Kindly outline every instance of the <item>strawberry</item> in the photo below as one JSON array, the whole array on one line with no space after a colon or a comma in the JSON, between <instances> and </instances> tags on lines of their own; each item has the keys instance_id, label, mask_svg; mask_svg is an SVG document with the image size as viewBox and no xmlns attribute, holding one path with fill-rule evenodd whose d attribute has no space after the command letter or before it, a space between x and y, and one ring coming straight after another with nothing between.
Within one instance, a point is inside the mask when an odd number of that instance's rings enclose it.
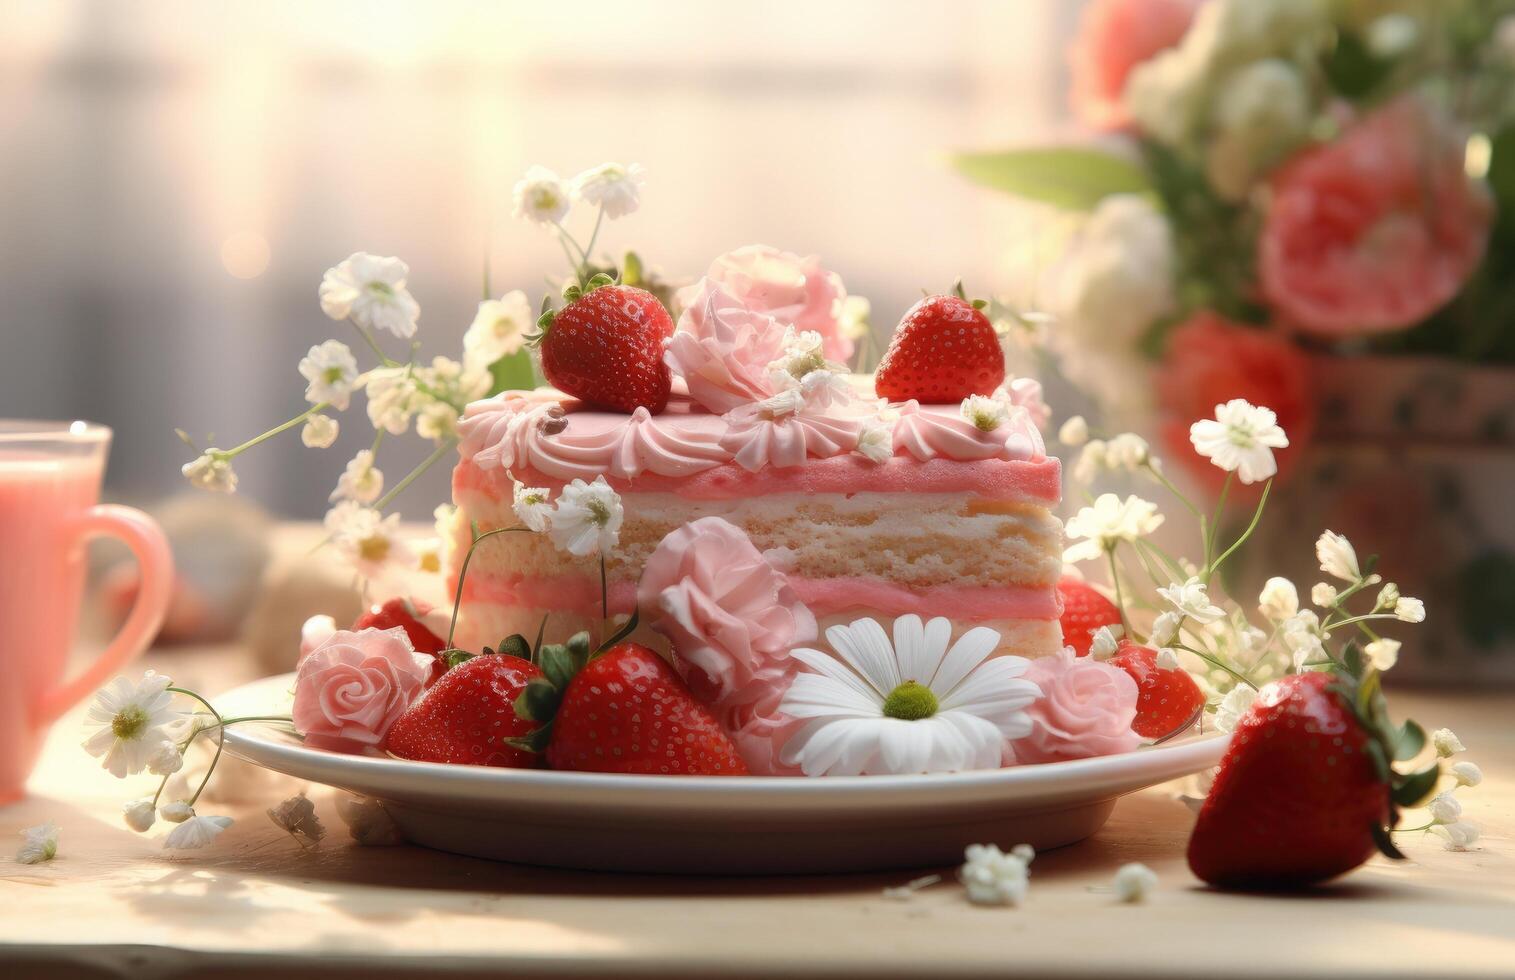
<instances>
[{"instance_id":1,"label":"strawberry","mask_svg":"<svg viewBox=\"0 0 1515 980\"><path fill-rule=\"evenodd\" d=\"M393 724L386 736L385 749L402 758L431 762L532 769L540 757L513 744L508 740L528 735L536 726L515 713L515 701L531 680L541 676L541 671L529 661L512 656L496 654L468 658L441 676L420 700L408 708Z\"/></svg>"},{"instance_id":2,"label":"strawberry","mask_svg":"<svg viewBox=\"0 0 1515 980\"><path fill-rule=\"evenodd\" d=\"M401 597L394 597L380 605L373 606L354 621L351 629L356 631L371 627L381 629L400 627L404 629L416 652L434 657L436 661L431 679L432 684L446 671L448 666L443 653L447 643L421 622L421 618L431 611L430 606Z\"/></svg>"},{"instance_id":3,"label":"strawberry","mask_svg":"<svg viewBox=\"0 0 1515 980\"><path fill-rule=\"evenodd\" d=\"M1056 585L1062 604L1060 620L1064 645L1071 647L1079 657L1089 653L1093 632L1101 627L1118 625L1122 622L1120 612L1113 602L1087 582L1071 576L1063 576Z\"/></svg>"},{"instance_id":4,"label":"strawberry","mask_svg":"<svg viewBox=\"0 0 1515 980\"><path fill-rule=\"evenodd\" d=\"M671 372L663 360L664 341L673 334L674 324L667 311L652 293L635 287L610 283L608 275L601 274L590 280L587 290L572 284L564 293L569 302L559 311L544 313L532 342L539 348L544 375L553 386L594 406L628 414L643 406L655 415L665 409L671 390Z\"/></svg>"},{"instance_id":5,"label":"strawberry","mask_svg":"<svg viewBox=\"0 0 1515 980\"><path fill-rule=\"evenodd\" d=\"M637 643L619 642L632 630L624 629L596 654L589 655L587 634L577 634L564 646L544 646L540 654L546 677L530 684L516 706L519 714L545 723L540 730L520 743L543 751L553 769L642 774L695 775L745 775L749 772L728 736L703 704L697 701L671 667L652 650Z\"/></svg>"},{"instance_id":6,"label":"strawberry","mask_svg":"<svg viewBox=\"0 0 1515 980\"><path fill-rule=\"evenodd\" d=\"M1200 811L1186 854L1191 870L1211 885L1230 888L1300 887L1329 879L1357 867L1378 850L1397 858L1386 829L1397 821L1395 802L1411 805L1435 785L1435 768L1403 778L1390 770L1385 756L1412 757L1424 743L1422 731L1410 721L1395 740L1409 739L1400 752L1386 752L1385 739L1356 712L1348 680L1324 671L1290 675L1267 687L1238 724L1210 792Z\"/></svg>"},{"instance_id":7,"label":"strawberry","mask_svg":"<svg viewBox=\"0 0 1515 980\"><path fill-rule=\"evenodd\" d=\"M1205 704L1205 697L1189 673L1181 668L1164 669L1157 665L1157 650L1122 639L1115 654L1106 662L1122 669L1136 681L1139 693L1136 716L1131 728L1138 734L1148 739L1160 739L1178 732L1193 723Z\"/></svg>"},{"instance_id":8,"label":"strawberry","mask_svg":"<svg viewBox=\"0 0 1515 980\"><path fill-rule=\"evenodd\" d=\"M893 402L914 399L922 403L957 403L971 395L991 395L1006 377L1005 361L998 337L981 309L982 301L969 302L964 296L959 282L955 295L932 295L915 304L902 318L875 373L876 394Z\"/></svg>"}]
</instances>

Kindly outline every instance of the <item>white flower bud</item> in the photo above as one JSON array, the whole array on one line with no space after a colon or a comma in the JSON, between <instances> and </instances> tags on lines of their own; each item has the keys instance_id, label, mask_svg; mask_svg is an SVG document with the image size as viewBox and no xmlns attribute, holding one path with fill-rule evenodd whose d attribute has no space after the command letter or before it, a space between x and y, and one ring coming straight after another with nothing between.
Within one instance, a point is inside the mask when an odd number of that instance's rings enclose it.
<instances>
[{"instance_id":1,"label":"white flower bud","mask_svg":"<svg viewBox=\"0 0 1515 980\"><path fill-rule=\"evenodd\" d=\"M1113 886L1116 897L1119 902L1134 904L1142 903L1158 884L1158 875L1144 864L1133 862L1121 866L1116 873Z\"/></svg>"},{"instance_id":2,"label":"white flower bud","mask_svg":"<svg viewBox=\"0 0 1515 980\"><path fill-rule=\"evenodd\" d=\"M1259 596L1259 611L1271 621L1282 621L1294 616L1298 611L1298 596L1297 589L1291 581L1285 578L1276 576L1267 580Z\"/></svg>"},{"instance_id":3,"label":"white flower bud","mask_svg":"<svg viewBox=\"0 0 1515 980\"><path fill-rule=\"evenodd\" d=\"M1477 787L1483 780L1483 775L1480 768L1476 764L1465 761L1453 764L1450 768L1450 773L1455 779L1458 786L1471 787Z\"/></svg>"},{"instance_id":4,"label":"white flower bud","mask_svg":"<svg viewBox=\"0 0 1515 980\"><path fill-rule=\"evenodd\" d=\"M1397 584L1393 582L1388 582L1381 589L1375 604L1375 609L1389 609L1394 607L1400 599L1400 593Z\"/></svg>"},{"instance_id":5,"label":"white flower bud","mask_svg":"<svg viewBox=\"0 0 1515 980\"><path fill-rule=\"evenodd\" d=\"M162 805L159 810L159 815L167 821L175 823L182 823L195 815L193 808L187 801L178 800Z\"/></svg>"},{"instance_id":6,"label":"white flower bud","mask_svg":"<svg viewBox=\"0 0 1515 980\"><path fill-rule=\"evenodd\" d=\"M1171 648L1165 647L1159 650L1155 662L1158 669L1167 670L1174 670L1180 668L1180 663L1178 657L1177 652Z\"/></svg>"},{"instance_id":7,"label":"white flower bud","mask_svg":"<svg viewBox=\"0 0 1515 980\"><path fill-rule=\"evenodd\" d=\"M1089 440L1089 428L1085 418L1075 415L1066 420L1059 429L1058 436L1060 442L1069 447L1076 447L1081 446Z\"/></svg>"},{"instance_id":8,"label":"white flower bud","mask_svg":"<svg viewBox=\"0 0 1515 980\"><path fill-rule=\"evenodd\" d=\"M1419 623L1424 622L1426 615L1422 600L1415 598L1401 596L1394 605L1394 614L1397 619L1410 623Z\"/></svg>"},{"instance_id":9,"label":"white flower bud","mask_svg":"<svg viewBox=\"0 0 1515 980\"><path fill-rule=\"evenodd\" d=\"M156 818L155 808L150 797L129 802L123 806L123 817L128 827L139 833L145 833L154 825Z\"/></svg>"},{"instance_id":10,"label":"white flower bud","mask_svg":"<svg viewBox=\"0 0 1515 980\"><path fill-rule=\"evenodd\" d=\"M1448 758L1466 750L1464 745L1453 731L1445 727L1432 732L1431 741L1439 758Z\"/></svg>"},{"instance_id":11,"label":"white flower bud","mask_svg":"<svg viewBox=\"0 0 1515 980\"><path fill-rule=\"evenodd\" d=\"M1311 593L1311 601L1317 606L1323 608L1333 607L1337 603L1338 591L1334 586L1325 582L1320 582L1313 586Z\"/></svg>"},{"instance_id":12,"label":"white flower bud","mask_svg":"<svg viewBox=\"0 0 1515 980\"><path fill-rule=\"evenodd\" d=\"M1439 824L1447 824L1456 822L1462 816L1462 808L1452 791L1445 791L1438 794L1428 803L1426 808L1434 821Z\"/></svg>"},{"instance_id":13,"label":"white flower bud","mask_svg":"<svg viewBox=\"0 0 1515 980\"><path fill-rule=\"evenodd\" d=\"M1470 849L1478 840L1480 835L1477 827L1463 820L1448 824L1440 824L1430 828L1430 832L1443 838L1445 849L1452 851L1464 851Z\"/></svg>"},{"instance_id":14,"label":"white flower bud","mask_svg":"<svg viewBox=\"0 0 1515 980\"><path fill-rule=\"evenodd\" d=\"M1400 641L1386 638L1382 638L1368 643L1364 649L1364 655L1373 668L1381 672L1389 670L1396 664L1401 645Z\"/></svg>"}]
</instances>

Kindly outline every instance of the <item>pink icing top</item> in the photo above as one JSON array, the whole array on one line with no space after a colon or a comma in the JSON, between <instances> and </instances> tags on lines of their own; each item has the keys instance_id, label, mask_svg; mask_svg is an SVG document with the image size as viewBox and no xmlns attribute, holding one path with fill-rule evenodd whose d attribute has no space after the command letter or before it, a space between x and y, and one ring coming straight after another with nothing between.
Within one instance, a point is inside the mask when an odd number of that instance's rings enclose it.
<instances>
[{"instance_id":1,"label":"pink icing top","mask_svg":"<svg viewBox=\"0 0 1515 980\"><path fill-rule=\"evenodd\" d=\"M1031 414L1017 404L1010 407L1010 417L991 432L984 432L962 418L957 405L920 405L914 402L870 414L805 412L774 418L754 404L742 405L722 416L710 413L677 389L664 413L654 416L641 409L630 415L592 411L573 398L545 387L532 392L513 392L468 405L461 427L460 457L481 469L538 474L560 482L604 476L613 480L633 480L647 475L683 479L732 463L752 474L812 467L804 464L836 458L856 462L858 471L887 467L889 461L876 463L857 452L866 427L893 424L893 454L924 462L935 460L1041 463L1047 461L1044 444ZM856 385L869 384L868 379L853 379Z\"/></svg>"}]
</instances>

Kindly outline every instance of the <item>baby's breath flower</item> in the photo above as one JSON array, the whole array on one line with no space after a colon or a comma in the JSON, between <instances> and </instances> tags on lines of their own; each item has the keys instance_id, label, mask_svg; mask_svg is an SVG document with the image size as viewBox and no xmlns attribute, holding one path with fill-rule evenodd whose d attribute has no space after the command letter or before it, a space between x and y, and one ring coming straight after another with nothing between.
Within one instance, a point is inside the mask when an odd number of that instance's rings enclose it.
<instances>
[{"instance_id":1,"label":"baby's breath flower","mask_svg":"<svg viewBox=\"0 0 1515 980\"><path fill-rule=\"evenodd\" d=\"M178 771L183 767L184 761L183 756L175 742L169 739L165 739L147 760L147 771L152 774L163 776L170 775Z\"/></svg>"},{"instance_id":2,"label":"baby's breath flower","mask_svg":"<svg viewBox=\"0 0 1515 980\"><path fill-rule=\"evenodd\" d=\"M532 531L540 533L548 530L551 522L552 506L550 500L550 492L547 488L531 487L519 484L514 488L513 503L513 510L522 524Z\"/></svg>"},{"instance_id":3,"label":"baby's breath flower","mask_svg":"<svg viewBox=\"0 0 1515 980\"><path fill-rule=\"evenodd\" d=\"M1435 822L1439 824L1446 824L1453 823L1459 820L1462 814L1462 807L1452 791L1448 790L1437 794L1426 806L1427 811Z\"/></svg>"},{"instance_id":4,"label":"baby's breath flower","mask_svg":"<svg viewBox=\"0 0 1515 980\"><path fill-rule=\"evenodd\" d=\"M415 334L420 310L417 302L407 289L408 266L400 259L357 252L325 273L319 291L321 306L326 315L335 320L350 319L363 330L385 330L400 338L408 338Z\"/></svg>"},{"instance_id":5,"label":"baby's breath flower","mask_svg":"<svg viewBox=\"0 0 1515 980\"><path fill-rule=\"evenodd\" d=\"M1120 627L1101 626L1092 633L1089 650L1090 656L1098 660L1105 660L1114 656L1119 646L1119 639L1116 632Z\"/></svg>"},{"instance_id":6,"label":"baby's breath flower","mask_svg":"<svg viewBox=\"0 0 1515 980\"><path fill-rule=\"evenodd\" d=\"M1456 781L1457 786L1470 787L1477 787L1483 780L1483 775L1481 770L1475 763L1465 761L1453 764L1449 771Z\"/></svg>"},{"instance_id":7,"label":"baby's breath flower","mask_svg":"<svg viewBox=\"0 0 1515 980\"><path fill-rule=\"evenodd\" d=\"M358 364L350 349L342 342L332 339L311 347L305 357L300 360L298 367L300 374L309 381L305 393L306 400L312 404L327 402L341 412L349 407L351 393L358 379Z\"/></svg>"},{"instance_id":8,"label":"baby's breath flower","mask_svg":"<svg viewBox=\"0 0 1515 980\"><path fill-rule=\"evenodd\" d=\"M998 400L990 397L979 395L972 395L962 401L960 408L961 416L983 432L992 432L1008 419L1007 406Z\"/></svg>"},{"instance_id":9,"label":"baby's breath flower","mask_svg":"<svg viewBox=\"0 0 1515 980\"><path fill-rule=\"evenodd\" d=\"M16 856L17 862L29 865L39 864L54 859L57 852L60 829L57 824L50 822L24 829L20 832L23 842Z\"/></svg>"},{"instance_id":10,"label":"baby's breath flower","mask_svg":"<svg viewBox=\"0 0 1515 980\"><path fill-rule=\"evenodd\" d=\"M127 802L123 807L123 819L129 828L139 833L144 833L154 825L156 818L156 809L150 797Z\"/></svg>"},{"instance_id":11,"label":"baby's breath flower","mask_svg":"<svg viewBox=\"0 0 1515 980\"><path fill-rule=\"evenodd\" d=\"M1177 651L1169 647L1162 647L1158 652L1155 662L1156 667L1163 670L1175 670L1181 667Z\"/></svg>"},{"instance_id":12,"label":"baby's breath flower","mask_svg":"<svg viewBox=\"0 0 1515 980\"><path fill-rule=\"evenodd\" d=\"M221 816L192 816L180 823L164 840L164 849L197 849L210 843L233 822L232 818Z\"/></svg>"},{"instance_id":13,"label":"baby's breath flower","mask_svg":"<svg viewBox=\"0 0 1515 980\"><path fill-rule=\"evenodd\" d=\"M1375 610L1382 609L1391 609L1399 602L1400 594L1397 584L1393 582L1388 582L1383 586L1378 595L1375 605Z\"/></svg>"},{"instance_id":14,"label":"baby's breath flower","mask_svg":"<svg viewBox=\"0 0 1515 980\"><path fill-rule=\"evenodd\" d=\"M1335 606L1338 598L1338 591L1331 583L1319 582L1314 585L1311 592L1311 600L1317 607L1330 608Z\"/></svg>"},{"instance_id":15,"label":"baby's breath flower","mask_svg":"<svg viewBox=\"0 0 1515 980\"><path fill-rule=\"evenodd\" d=\"M515 217L546 225L560 223L567 215L571 205L570 191L562 179L553 171L539 165L533 165L527 171L523 179L517 182L513 189L513 212Z\"/></svg>"},{"instance_id":16,"label":"baby's breath flower","mask_svg":"<svg viewBox=\"0 0 1515 980\"><path fill-rule=\"evenodd\" d=\"M1356 553L1351 543L1346 537L1331 530L1325 530L1316 542L1316 554L1322 570L1336 578L1354 584L1362 579L1361 573Z\"/></svg>"},{"instance_id":17,"label":"baby's breath flower","mask_svg":"<svg viewBox=\"0 0 1515 980\"><path fill-rule=\"evenodd\" d=\"M1394 615L1397 619L1409 623L1423 623L1426 617L1425 608L1422 600L1411 597L1401 596L1394 605Z\"/></svg>"},{"instance_id":18,"label":"baby's breath flower","mask_svg":"<svg viewBox=\"0 0 1515 980\"><path fill-rule=\"evenodd\" d=\"M1113 883L1113 889L1118 902L1136 904L1143 902L1157 886L1158 880L1157 874L1144 864L1133 862L1122 865L1116 872Z\"/></svg>"},{"instance_id":19,"label":"baby's breath flower","mask_svg":"<svg viewBox=\"0 0 1515 980\"><path fill-rule=\"evenodd\" d=\"M856 451L875 463L882 463L893 457L892 429L888 424L876 421L868 421L863 424Z\"/></svg>"},{"instance_id":20,"label":"baby's breath flower","mask_svg":"<svg viewBox=\"0 0 1515 980\"><path fill-rule=\"evenodd\" d=\"M1208 624L1224 617L1225 611L1212 603L1208 595L1206 585L1196 577L1189 579L1183 583L1174 583L1165 588L1158 588L1158 593L1174 607L1177 611L1201 624Z\"/></svg>"},{"instance_id":21,"label":"baby's breath flower","mask_svg":"<svg viewBox=\"0 0 1515 980\"><path fill-rule=\"evenodd\" d=\"M1092 483L1107 464L1107 445L1103 440L1091 439L1083 447L1071 470L1071 475L1075 483L1085 485Z\"/></svg>"},{"instance_id":22,"label":"baby's breath flower","mask_svg":"<svg viewBox=\"0 0 1515 980\"><path fill-rule=\"evenodd\" d=\"M1471 823L1464 821L1458 821L1450 824L1439 824L1431 827L1430 832L1442 838L1444 849L1451 851L1465 851L1471 849L1480 837L1479 829Z\"/></svg>"},{"instance_id":23,"label":"baby's breath flower","mask_svg":"<svg viewBox=\"0 0 1515 980\"><path fill-rule=\"evenodd\" d=\"M194 807L186 800L180 799L168 802L160 807L159 814L164 820L174 823L182 823L195 815Z\"/></svg>"},{"instance_id":24,"label":"baby's breath flower","mask_svg":"<svg viewBox=\"0 0 1515 980\"><path fill-rule=\"evenodd\" d=\"M1243 684L1238 684L1222 698L1216 710L1214 722L1219 731L1228 733L1234 731L1239 721L1250 709L1258 697L1258 692L1253 687Z\"/></svg>"},{"instance_id":25,"label":"baby's breath flower","mask_svg":"<svg viewBox=\"0 0 1515 980\"><path fill-rule=\"evenodd\" d=\"M1466 750L1464 745L1453 731L1447 728L1442 728L1434 731L1431 736L1432 744L1438 756L1442 758L1448 758Z\"/></svg>"},{"instance_id":26,"label":"baby's breath flower","mask_svg":"<svg viewBox=\"0 0 1515 980\"><path fill-rule=\"evenodd\" d=\"M412 367L400 366L389 368L378 368L368 372L364 379L367 395L367 413L374 428L384 430L391 434L400 435L408 430L411 418L426 404L416 385Z\"/></svg>"},{"instance_id":27,"label":"baby's breath flower","mask_svg":"<svg viewBox=\"0 0 1515 980\"><path fill-rule=\"evenodd\" d=\"M1150 448L1146 440L1135 434L1127 432L1116 435L1107 444L1105 454L1106 465L1110 468L1134 471L1145 465L1151 459Z\"/></svg>"},{"instance_id":28,"label":"baby's breath flower","mask_svg":"<svg viewBox=\"0 0 1515 980\"><path fill-rule=\"evenodd\" d=\"M1364 648L1364 655L1373 668L1381 672L1391 669L1397 662L1401 645L1399 641L1387 638L1382 638L1369 642Z\"/></svg>"},{"instance_id":29,"label":"baby's breath flower","mask_svg":"<svg viewBox=\"0 0 1515 980\"><path fill-rule=\"evenodd\" d=\"M1325 653L1318 616L1311 610L1302 610L1282 623L1280 629L1285 646L1291 651L1293 666L1296 671L1324 657Z\"/></svg>"},{"instance_id":30,"label":"baby's breath flower","mask_svg":"<svg viewBox=\"0 0 1515 980\"><path fill-rule=\"evenodd\" d=\"M556 546L577 556L607 553L617 545L624 512L620 498L601 475L592 484L576 479L560 492L552 517L549 531Z\"/></svg>"},{"instance_id":31,"label":"baby's breath flower","mask_svg":"<svg viewBox=\"0 0 1515 980\"><path fill-rule=\"evenodd\" d=\"M229 460L222 457L222 451L216 448L211 448L195 459L182 467L181 472L191 485L197 488L214 492L234 493L237 486L237 476Z\"/></svg>"},{"instance_id":32,"label":"baby's breath flower","mask_svg":"<svg viewBox=\"0 0 1515 980\"><path fill-rule=\"evenodd\" d=\"M328 416L320 414L316 414L309 417L302 428L301 435L302 443L308 448L327 448L334 443L339 433L339 425L338 421Z\"/></svg>"},{"instance_id":33,"label":"baby's breath flower","mask_svg":"<svg viewBox=\"0 0 1515 980\"><path fill-rule=\"evenodd\" d=\"M371 504L382 494L384 483L383 473L374 465L374 452L365 449L360 451L349 461L334 490L329 497L329 501L349 500L364 504Z\"/></svg>"},{"instance_id":34,"label":"baby's breath flower","mask_svg":"<svg viewBox=\"0 0 1515 980\"><path fill-rule=\"evenodd\" d=\"M1097 498L1094 504L1083 508L1067 522L1066 531L1070 539L1085 539L1066 549L1064 557L1065 561L1074 562L1099 558L1121 541L1132 541L1150 534L1163 523L1164 518L1157 510L1156 505L1133 495L1122 499L1113 494L1106 493Z\"/></svg>"},{"instance_id":35,"label":"baby's breath flower","mask_svg":"<svg viewBox=\"0 0 1515 980\"><path fill-rule=\"evenodd\" d=\"M1276 622L1285 620L1295 615L1299 607L1297 589L1291 581L1285 578L1276 576L1268 579L1259 595L1259 611L1268 619Z\"/></svg>"},{"instance_id":36,"label":"baby's breath flower","mask_svg":"<svg viewBox=\"0 0 1515 980\"><path fill-rule=\"evenodd\" d=\"M100 727L84 743L85 751L103 760L103 767L119 778L139 773L156 757L163 742L170 741L170 729L181 720L182 713L172 708L173 694L167 690L172 681L167 677L148 671L140 682L134 683L121 676L97 693L89 709L86 723Z\"/></svg>"},{"instance_id":37,"label":"baby's breath flower","mask_svg":"<svg viewBox=\"0 0 1515 980\"><path fill-rule=\"evenodd\" d=\"M602 207L606 217L614 219L634 213L639 206L641 193L646 181L646 169L637 163L624 164L608 162L582 172L573 179L572 194L587 204Z\"/></svg>"},{"instance_id":38,"label":"baby's breath flower","mask_svg":"<svg viewBox=\"0 0 1515 980\"><path fill-rule=\"evenodd\" d=\"M1190 438L1195 450L1212 461L1218 467L1229 472L1236 472L1242 483L1249 484L1272 477L1278 471L1273 449L1288 447L1289 441L1272 410L1252 405L1243 399L1235 399L1215 407L1216 420L1197 421L1190 426Z\"/></svg>"},{"instance_id":39,"label":"baby's breath flower","mask_svg":"<svg viewBox=\"0 0 1515 980\"><path fill-rule=\"evenodd\" d=\"M1183 619L1183 614L1175 611L1165 611L1155 618L1148 637L1149 643L1161 647L1170 646L1177 635Z\"/></svg>"},{"instance_id":40,"label":"baby's breath flower","mask_svg":"<svg viewBox=\"0 0 1515 980\"><path fill-rule=\"evenodd\" d=\"M535 322L530 301L522 290L513 290L496 299L488 299L480 302L475 318L464 334L463 343L463 363L466 369L487 371L495 361L518 352Z\"/></svg>"},{"instance_id":41,"label":"baby's breath flower","mask_svg":"<svg viewBox=\"0 0 1515 980\"><path fill-rule=\"evenodd\" d=\"M327 513L324 524L334 546L367 578L377 578L395 564L410 565L412 558L411 551L400 535L398 513L383 517L374 509L350 500L340 502Z\"/></svg>"},{"instance_id":42,"label":"baby's breath flower","mask_svg":"<svg viewBox=\"0 0 1515 980\"><path fill-rule=\"evenodd\" d=\"M1075 448L1083 445L1088 441L1090 433L1088 424L1084 417L1076 415L1066 420L1060 427L1058 433L1059 441L1064 445Z\"/></svg>"},{"instance_id":43,"label":"baby's breath flower","mask_svg":"<svg viewBox=\"0 0 1515 980\"><path fill-rule=\"evenodd\" d=\"M1017 906L1025 900L1029 876L1028 867L1029 859L1014 849L1008 855L993 844L976 844L968 846L965 852L965 862L959 872L959 878L966 890L970 903L981 905Z\"/></svg>"}]
</instances>

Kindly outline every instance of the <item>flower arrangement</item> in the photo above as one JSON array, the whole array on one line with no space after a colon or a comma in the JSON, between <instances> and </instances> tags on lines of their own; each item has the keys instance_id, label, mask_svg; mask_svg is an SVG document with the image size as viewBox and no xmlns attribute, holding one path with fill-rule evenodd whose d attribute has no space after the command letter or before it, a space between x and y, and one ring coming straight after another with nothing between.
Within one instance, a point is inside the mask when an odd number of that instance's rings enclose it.
<instances>
[{"instance_id":1,"label":"flower arrangement","mask_svg":"<svg viewBox=\"0 0 1515 980\"><path fill-rule=\"evenodd\" d=\"M1033 288L1058 323L1047 339L1069 375L1114 410L1156 407L1168 454L1203 474L1203 464L1186 443L1187 426L1215 403L1238 397L1271 406L1287 426L1293 447L1279 458L1285 471L1307 443L1323 410L1309 381L1309 354L1423 354L1481 363L1515 361L1515 331L1503 330L1514 287L1515 171L1515 5L1504 0L1381 4L1322 0L1096 0L1086 6L1069 57L1075 113L1102 138L1091 146L962 154L956 165L974 181L1080 215L1057 260ZM1141 383L1154 365L1154 385Z\"/></svg>"}]
</instances>

